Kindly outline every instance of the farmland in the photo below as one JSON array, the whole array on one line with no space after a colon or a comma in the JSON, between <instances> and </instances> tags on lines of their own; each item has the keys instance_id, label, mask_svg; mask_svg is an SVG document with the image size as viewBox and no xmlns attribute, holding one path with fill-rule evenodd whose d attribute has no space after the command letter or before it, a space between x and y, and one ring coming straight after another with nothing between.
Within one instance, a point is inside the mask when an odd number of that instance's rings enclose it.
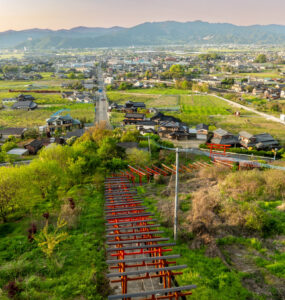
<instances>
[{"instance_id":1,"label":"farmland","mask_svg":"<svg viewBox=\"0 0 285 300\"><path fill-rule=\"evenodd\" d=\"M85 120L85 122L94 122L94 104L68 104L66 105L54 105L49 107L39 108L35 110L31 111L17 110L0 110L0 127L30 127L41 126L45 124L45 120L51 116L55 112L62 109L66 109L71 110L64 113L65 114L69 113L73 118L80 120Z\"/></svg>"},{"instance_id":2,"label":"farmland","mask_svg":"<svg viewBox=\"0 0 285 300\"><path fill-rule=\"evenodd\" d=\"M256 134L260 133L269 132L283 143L285 143L285 134L284 130L280 130L280 124L270 121L251 112L241 110L241 117L237 117L233 115L236 109L222 100L219 99L210 95L202 95L198 94L188 95L183 94L179 95L147 94L144 95L132 93L118 92L108 92L108 97L110 100L119 104L123 104L129 100L136 102L144 102L148 108L152 107L163 108L177 107L180 108L180 112L167 112L166 114L180 118L181 120L189 125L194 126L200 123L204 123L212 126L211 129L218 128L220 127L236 134L243 130ZM124 114L111 112L111 121L116 124L122 121Z\"/></svg>"}]
</instances>

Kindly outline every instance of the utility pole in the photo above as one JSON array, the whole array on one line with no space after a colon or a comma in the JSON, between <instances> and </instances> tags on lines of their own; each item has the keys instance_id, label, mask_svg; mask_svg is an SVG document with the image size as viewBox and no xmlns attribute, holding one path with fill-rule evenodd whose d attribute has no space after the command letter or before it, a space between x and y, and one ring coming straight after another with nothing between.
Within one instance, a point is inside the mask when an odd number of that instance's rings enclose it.
<instances>
[{"instance_id":1,"label":"utility pole","mask_svg":"<svg viewBox=\"0 0 285 300\"><path fill-rule=\"evenodd\" d=\"M176 166L175 189L175 195L174 212L174 238L175 242L177 240L177 236L178 220L178 198L179 176L179 150L180 149L176 148Z\"/></svg>"}]
</instances>

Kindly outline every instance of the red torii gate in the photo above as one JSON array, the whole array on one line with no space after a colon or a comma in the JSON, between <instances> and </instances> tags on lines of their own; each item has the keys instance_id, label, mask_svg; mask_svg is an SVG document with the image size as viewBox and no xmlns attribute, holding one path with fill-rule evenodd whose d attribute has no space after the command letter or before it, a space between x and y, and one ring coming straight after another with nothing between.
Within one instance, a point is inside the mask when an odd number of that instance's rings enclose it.
<instances>
[{"instance_id":1,"label":"red torii gate","mask_svg":"<svg viewBox=\"0 0 285 300\"><path fill-rule=\"evenodd\" d=\"M207 146L210 150L210 156L211 158L213 154L216 154L225 156L227 155L226 150L228 150L231 146L232 145L219 144L207 143ZM214 150L218 150L223 151L222 153L218 153L213 151Z\"/></svg>"},{"instance_id":2,"label":"red torii gate","mask_svg":"<svg viewBox=\"0 0 285 300\"><path fill-rule=\"evenodd\" d=\"M142 185L142 180L143 176L145 176L147 175L143 172L139 170L138 170L135 168L129 165L129 167L128 165L130 171L134 174L136 174L140 177L139 178L140 185Z\"/></svg>"}]
</instances>

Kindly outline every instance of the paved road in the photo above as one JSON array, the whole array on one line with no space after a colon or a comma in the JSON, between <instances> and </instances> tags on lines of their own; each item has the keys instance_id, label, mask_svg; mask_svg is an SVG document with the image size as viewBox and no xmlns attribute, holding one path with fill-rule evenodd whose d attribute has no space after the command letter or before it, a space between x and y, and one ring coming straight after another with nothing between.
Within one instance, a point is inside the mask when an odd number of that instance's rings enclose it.
<instances>
[{"instance_id":1,"label":"paved road","mask_svg":"<svg viewBox=\"0 0 285 300\"><path fill-rule=\"evenodd\" d=\"M271 115L261 112L249 107L242 105L230 100L224 98L213 94L210 94L213 96L226 102L235 107L244 109L245 110L253 112L263 117L268 120L279 123L283 125L285 125L285 122L280 120L280 119Z\"/></svg>"},{"instance_id":2,"label":"paved road","mask_svg":"<svg viewBox=\"0 0 285 300\"><path fill-rule=\"evenodd\" d=\"M95 124L99 123L103 121L106 122L106 127L112 129L112 127L109 120L108 113L108 100L105 91L104 82L102 72L100 68L98 68L98 85L99 89L103 89L101 90L104 92L100 93L99 98L96 102L95 117Z\"/></svg>"}]
</instances>

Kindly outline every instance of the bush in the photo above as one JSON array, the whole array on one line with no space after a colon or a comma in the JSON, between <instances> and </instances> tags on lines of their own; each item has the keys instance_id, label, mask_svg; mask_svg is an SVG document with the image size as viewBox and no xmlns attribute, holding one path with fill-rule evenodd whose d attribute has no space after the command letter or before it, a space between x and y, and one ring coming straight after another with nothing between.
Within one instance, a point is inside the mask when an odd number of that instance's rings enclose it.
<instances>
[{"instance_id":1,"label":"bush","mask_svg":"<svg viewBox=\"0 0 285 300\"><path fill-rule=\"evenodd\" d=\"M7 152L11 150L12 149L17 147L17 144L15 142L12 141L4 143L2 147L2 151Z\"/></svg>"},{"instance_id":2,"label":"bush","mask_svg":"<svg viewBox=\"0 0 285 300\"><path fill-rule=\"evenodd\" d=\"M149 153L143 150L135 149L137 148L131 148L133 149L128 149L126 153L127 153L127 159L130 164L135 166L136 165L145 166L150 164L150 162L151 158Z\"/></svg>"}]
</instances>

